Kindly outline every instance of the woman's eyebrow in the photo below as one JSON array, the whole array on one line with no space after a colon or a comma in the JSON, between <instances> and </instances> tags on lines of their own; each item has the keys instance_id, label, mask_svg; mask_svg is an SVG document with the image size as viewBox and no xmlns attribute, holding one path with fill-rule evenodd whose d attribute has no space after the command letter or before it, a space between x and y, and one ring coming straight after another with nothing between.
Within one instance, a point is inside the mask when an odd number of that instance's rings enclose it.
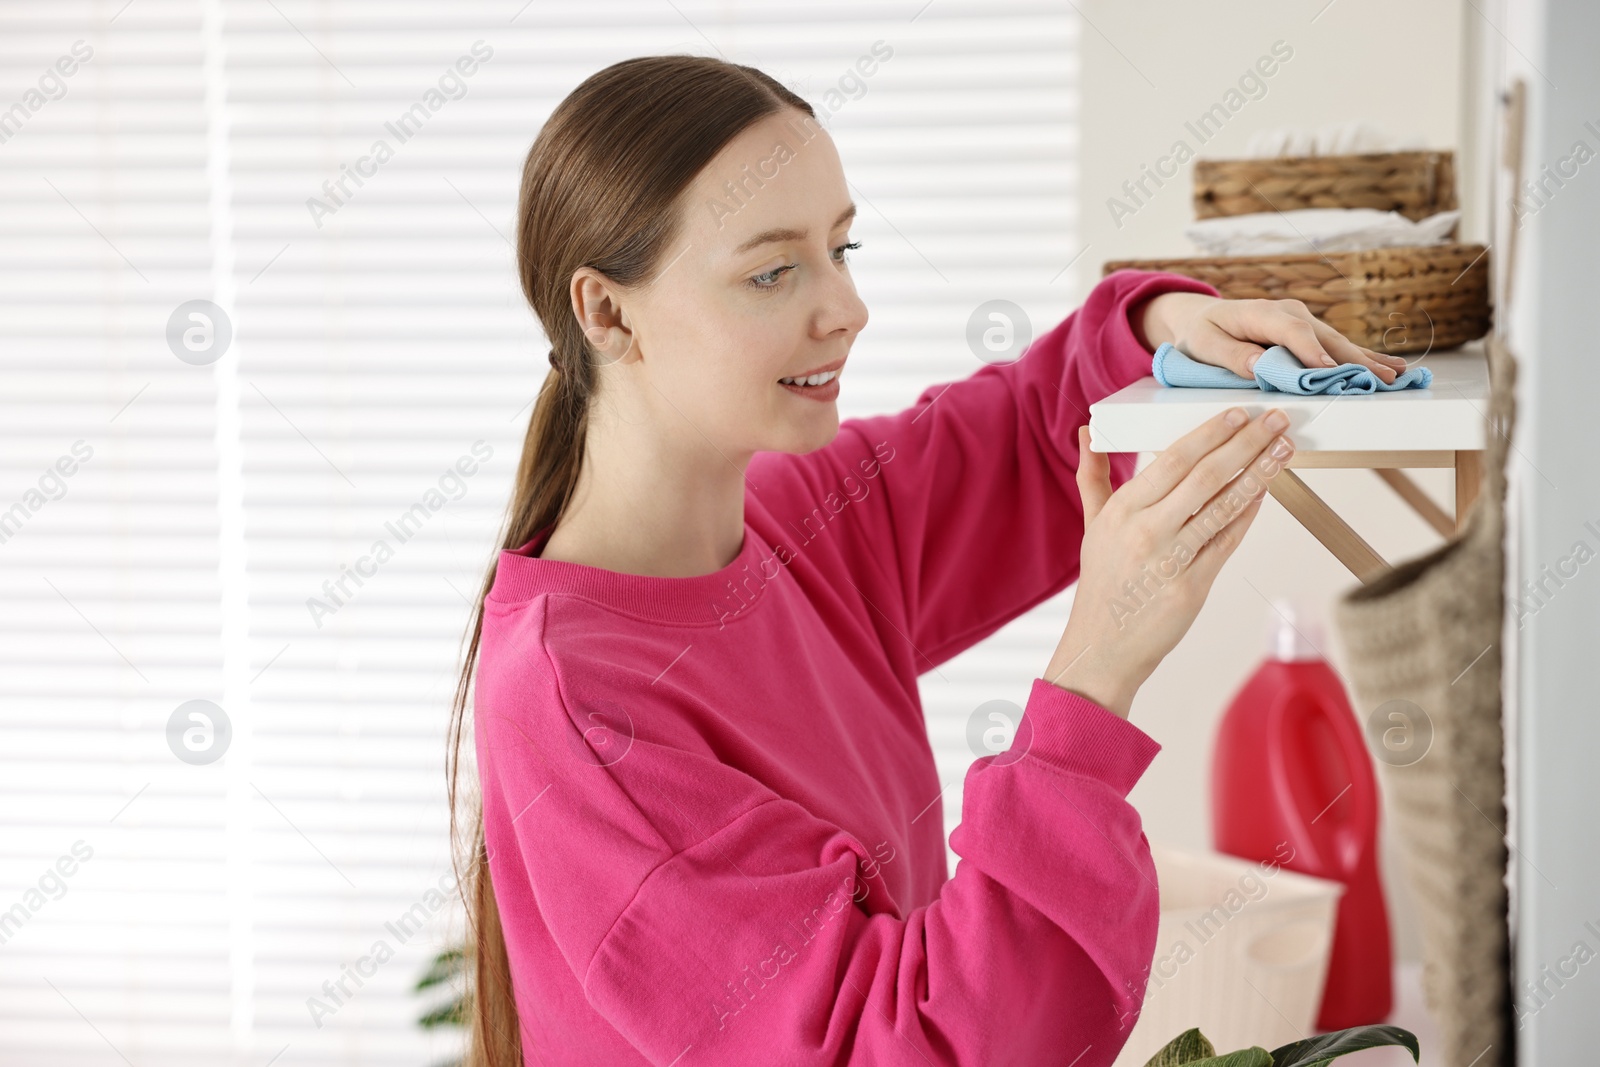
<instances>
[{"instance_id":1,"label":"woman's eyebrow","mask_svg":"<svg viewBox=\"0 0 1600 1067\"><path fill-rule=\"evenodd\" d=\"M732 253L736 256L766 243L789 240L799 241L808 238L810 230L806 229L782 228L773 228L761 232L744 241ZM852 202L841 214L830 229L835 229L852 219L857 214L857 206Z\"/></svg>"}]
</instances>

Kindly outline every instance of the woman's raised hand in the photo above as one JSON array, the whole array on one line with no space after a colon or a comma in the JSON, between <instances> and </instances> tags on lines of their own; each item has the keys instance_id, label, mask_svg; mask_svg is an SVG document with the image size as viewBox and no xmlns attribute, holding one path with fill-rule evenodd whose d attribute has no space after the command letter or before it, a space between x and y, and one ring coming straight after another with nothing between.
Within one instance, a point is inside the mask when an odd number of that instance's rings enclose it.
<instances>
[{"instance_id":1,"label":"woman's raised hand","mask_svg":"<svg viewBox=\"0 0 1600 1067\"><path fill-rule=\"evenodd\" d=\"M1366 367L1388 385L1407 368L1407 360L1362 347L1316 317L1302 301L1294 299L1227 299L1189 292L1167 292L1149 299L1137 317L1140 332L1152 349L1167 340L1195 361L1228 369L1242 378L1252 378L1255 362L1269 345L1284 345L1305 367L1318 368L1352 363Z\"/></svg>"},{"instance_id":2,"label":"woman's raised hand","mask_svg":"<svg viewBox=\"0 0 1600 1067\"><path fill-rule=\"evenodd\" d=\"M1238 407L1217 415L1181 438L1115 492L1110 487L1108 456L1089 451L1088 427L1080 427L1078 481L1085 519L1078 583L1067 627L1043 678L1090 699L1127 718L1134 694L1191 626L1222 564L1235 550L1260 508L1268 483L1293 455L1293 442L1281 435L1289 419L1276 407L1252 420Z\"/></svg>"}]
</instances>

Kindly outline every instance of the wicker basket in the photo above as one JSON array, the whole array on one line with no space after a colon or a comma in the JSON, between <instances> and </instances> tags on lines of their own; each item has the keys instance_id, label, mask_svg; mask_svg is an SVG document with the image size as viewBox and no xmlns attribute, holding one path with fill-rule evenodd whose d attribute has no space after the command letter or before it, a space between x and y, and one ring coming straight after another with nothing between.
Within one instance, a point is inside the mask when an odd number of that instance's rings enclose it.
<instances>
[{"instance_id":1,"label":"wicker basket","mask_svg":"<svg viewBox=\"0 0 1600 1067\"><path fill-rule=\"evenodd\" d=\"M1194 277L1215 287L1225 299L1299 299L1317 317L1356 343L1379 352L1398 355L1450 348L1486 335L1490 326L1488 249L1479 244L1446 244L1430 246L1406 246L1348 252L1108 261L1103 268L1104 275L1119 269L1162 271Z\"/></svg>"},{"instance_id":2,"label":"wicker basket","mask_svg":"<svg viewBox=\"0 0 1600 1067\"><path fill-rule=\"evenodd\" d=\"M1221 160L1200 158L1194 161L1194 209L1196 219L1261 212L1314 208L1369 208L1398 212L1414 222L1456 206L1453 152L1440 150L1321 156L1276 157Z\"/></svg>"}]
</instances>

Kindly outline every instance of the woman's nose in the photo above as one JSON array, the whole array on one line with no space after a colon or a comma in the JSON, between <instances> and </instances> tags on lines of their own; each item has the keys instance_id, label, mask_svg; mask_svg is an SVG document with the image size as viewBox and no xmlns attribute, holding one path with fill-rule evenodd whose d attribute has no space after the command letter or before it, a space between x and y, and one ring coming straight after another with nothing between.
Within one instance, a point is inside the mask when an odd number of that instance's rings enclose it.
<instances>
[{"instance_id":1,"label":"woman's nose","mask_svg":"<svg viewBox=\"0 0 1600 1067\"><path fill-rule=\"evenodd\" d=\"M869 315L866 304L860 297L850 277L846 273L836 271L830 282L825 301L824 315L819 316L824 334L843 329L854 335L862 330L868 321Z\"/></svg>"}]
</instances>

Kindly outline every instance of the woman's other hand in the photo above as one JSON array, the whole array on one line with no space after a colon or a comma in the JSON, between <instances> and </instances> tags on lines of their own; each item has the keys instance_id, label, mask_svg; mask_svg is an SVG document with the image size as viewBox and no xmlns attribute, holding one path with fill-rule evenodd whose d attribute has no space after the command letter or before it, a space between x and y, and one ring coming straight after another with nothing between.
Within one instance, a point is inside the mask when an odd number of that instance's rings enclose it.
<instances>
[{"instance_id":1,"label":"woman's other hand","mask_svg":"<svg viewBox=\"0 0 1600 1067\"><path fill-rule=\"evenodd\" d=\"M1083 695L1126 719L1136 690L1191 626L1222 564L1239 544L1261 505L1268 484L1294 453L1292 441L1279 435L1289 422L1280 409L1273 408L1252 420L1238 407L1211 418L1181 438L1114 493L1110 485L1108 455L1089 451L1088 427L1080 427L1078 481L1085 519L1079 578L1068 624L1043 677L1050 683Z\"/></svg>"},{"instance_id":2,"label":"woman's other hand","mask_svg":"<svg viewBox=\"0 0 1600 1067\"><path fill-rule=\"evenodd\" d=\"M1227 369L1242 377L1252 378L1254 362L1268 346L1283 345L1307 367L1319 368L1353 362L1369 368L1387 385L1407 368L1406 360L1361 347L1313 316L1303 301L1260 299L1229 300L1202 294L1173 292L1150 298L1135 314L1135 329L1151 351L1168 341L1193 360Z\"/></svg>"}]
</instances>

